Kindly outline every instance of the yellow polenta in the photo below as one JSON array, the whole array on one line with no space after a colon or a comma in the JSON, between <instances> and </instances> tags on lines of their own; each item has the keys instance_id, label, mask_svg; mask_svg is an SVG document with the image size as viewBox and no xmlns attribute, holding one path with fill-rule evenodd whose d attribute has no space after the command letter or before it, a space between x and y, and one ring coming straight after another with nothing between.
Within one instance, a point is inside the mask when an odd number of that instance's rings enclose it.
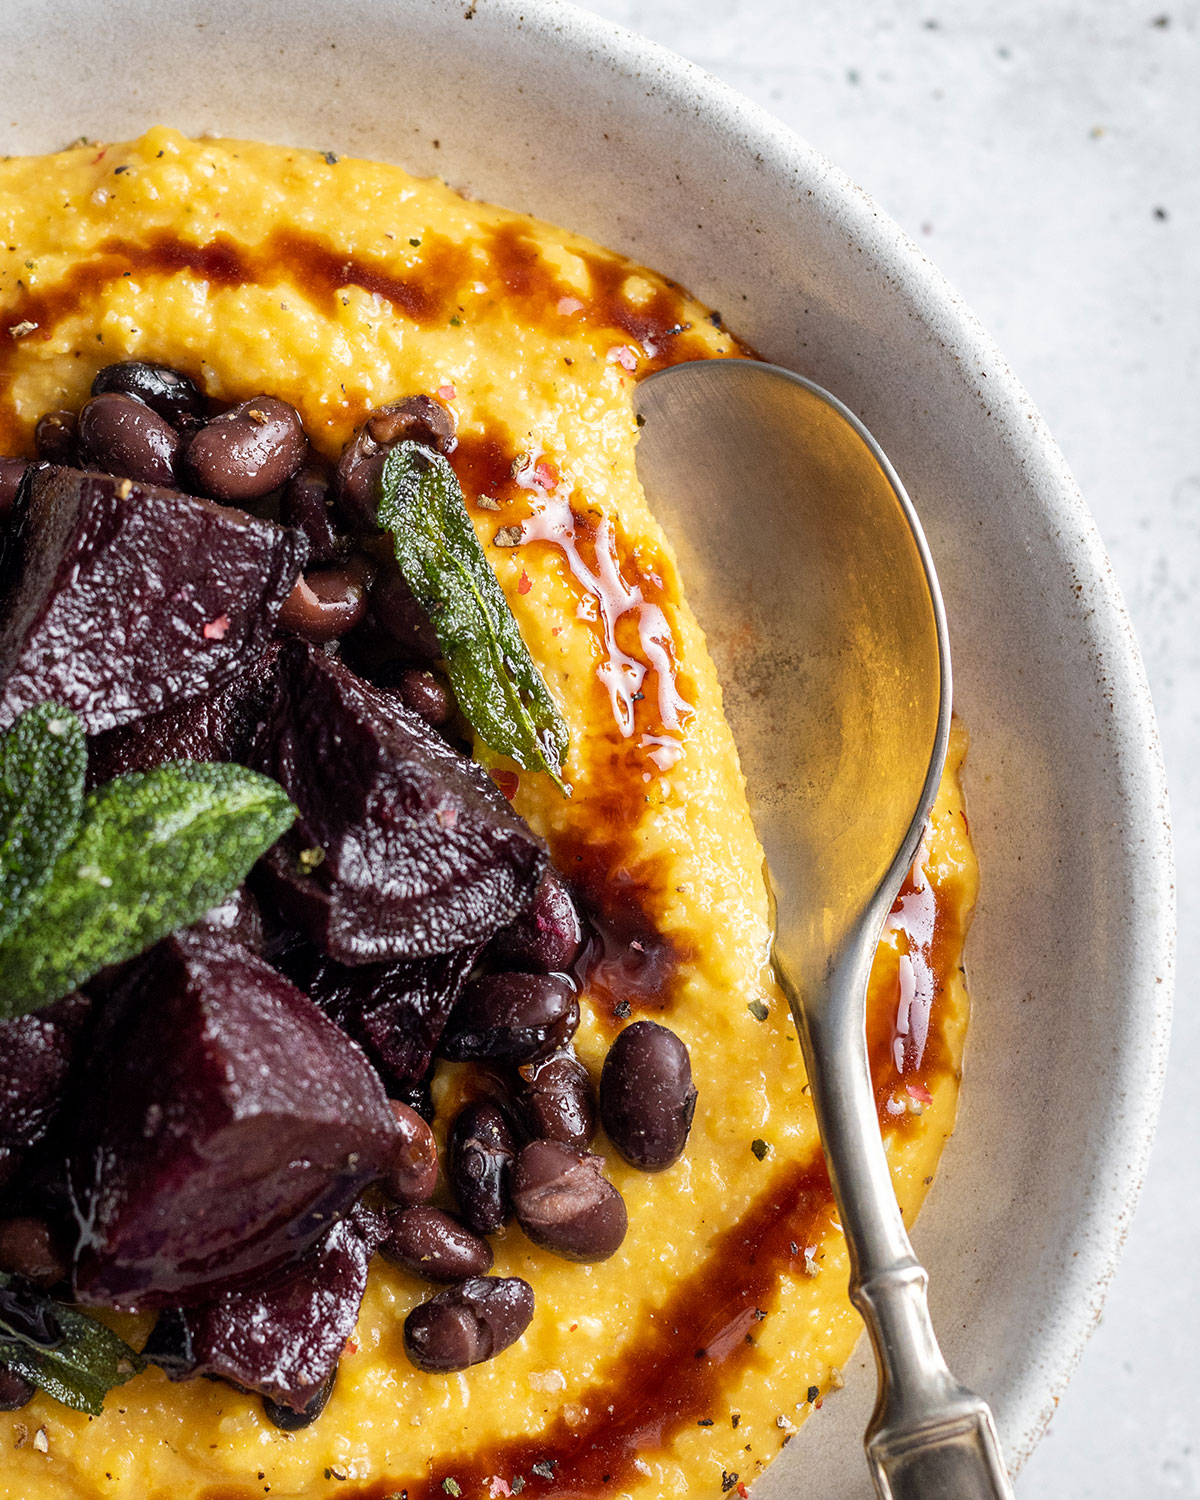
<instances>
[{"instance_id":1,"label":"yellow polenta","mask_svg":"<svg viewBox=\"0 0 1200 1500\"><path fill-rule=\"evenodd\" d=\"M579 1266L534 1249L514 1225L496 1237L496 1272L529 1279L538 1305L526 1337L494 1361L448 1378L417 1373L402 1353L403 1316L429 1289L378 1260L330 1405L313 1427L288 1435L265 1422L259 1400L206 1380L174 1386L153 1370L114 1392L96 1420L42 1398L0 1420L0 1491L16 1500L236 1500L252 1496L627 1496L716 1495L745 1487L834 1388L860 1329L847 1301L845 1246L835 1230L793 1024L766 965L768 930L761 861L713 668L635 474L631 385L664 362L740 352L719 321L670 283L570 234L387 167L308 151L185 138L159 128L132 145L83 144L52 157L0 162L0 452L28 455L39 414L82 405L98 368L128 357L169 362L227 401L270 392L296 405L313 440L333 458L368 408L414 392L436 393L458 416L457 465L471 513L524 634L571 727L570 802L541 778L496 765L494 773L595 907L613 941L594 969L576 1047L595 1076L624 1015L663 1018L689 1045L700 1099L686 1157L664 1174L638 1174L598 1142L629 1208L630 1234L610 1262ZM915 1214L953 1123L967 1007L959 956L977 880L957 778L966 740L957 729L931 828L876 958L869 1026L882 1119L905 1213ZM446 1065L437 1080L443 1113L464 1077ZM137 1343L146 1323L125 1319L121 1328Z\"/></svg>"}]
</instances>

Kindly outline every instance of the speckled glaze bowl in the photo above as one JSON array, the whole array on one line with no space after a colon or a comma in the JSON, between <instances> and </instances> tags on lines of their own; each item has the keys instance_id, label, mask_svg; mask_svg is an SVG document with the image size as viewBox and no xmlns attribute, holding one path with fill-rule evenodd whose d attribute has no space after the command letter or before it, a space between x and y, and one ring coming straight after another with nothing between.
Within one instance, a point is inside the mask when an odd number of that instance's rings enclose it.
<instances>
[{"instance_id":1,"label":"speckled glaze bowl","mask_svg":"<svg viewBox=\"0 0 1200 1500\"><path fill-rule=\"evenodd\" d=\"M0 9L0 151L52 150L77 136L124 139L154 122L387 158L583 232L684 282L765 355L827 386L863 418L890 455L923 516L948 604L959 710L974 736L967 788L984 889L968 952L975 1009L959 1125L915 1240L932 1273L934 1312L952 1368L991 1400L1014 1466L1035 1443L1096 1319L1135 1201L1156 1117L1169 1026L1173 907L1165 783L1147 687L1124 607L1093 524L1052 439L990 340L927 258L842 174L760 110L664 50L554 0L295 0L287 7L256 0L61 0L8 0ZM843 1392L825 1406L755 1488L756 1495L828 1500L869 1492L859 1441L873 1393L865 1349Z\"/></svg>"}]
</instances>

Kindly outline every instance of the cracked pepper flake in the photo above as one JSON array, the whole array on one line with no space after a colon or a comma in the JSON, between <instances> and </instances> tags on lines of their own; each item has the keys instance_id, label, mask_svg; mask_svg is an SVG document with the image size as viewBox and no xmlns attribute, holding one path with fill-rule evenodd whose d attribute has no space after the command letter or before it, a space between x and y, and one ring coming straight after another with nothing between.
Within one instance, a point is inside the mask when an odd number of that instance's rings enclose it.
<instances>
[{"instance_id":1,"label":"cracked pepper flake","mask_svg":"<svg viewBox=\"0 0 1200 1500\"><path fill-rule=\"evenodd\" d=\"M757 1020L761 1022L767 1020L769 1014L769 1010L766 1004L760 1000L756 999L748 1002L747 1008L751 1015Z\"/></svg>"},{"instance_id":2,"label":"cracked pepper flake","mask_svg":"<svg viewBox=\"0 0 1200 1500\"><path fill-rule=\"evenodd\" d=\"M445 1493L455 1497L461 1496L461 1488L455 1479L448 1477L442 1481L442 1488Z\"/></svg>"},{"instance_id":3,"label":"cracked pepper flake","mask_svg":"<svg viewBox=\"0 0 1200 1500\"><path fill-rule=\"evenodd\" d=\"M751 1151L758 1160L761 1161L770 1153L770 1147L766 1141L760 1138L755 1138L751 1144Z\"/></svg>"},{"instance_id":4,"label":"cracked pepper flake","mask_svg":"<svg viewBox=\"0 0 1200 1500\"><path fill-rule=\"evenodd\" d=\"M808 1387L806 1399L811 1404L816 1402L819 1398L820 1394L820 1388L816 1385L811 1385Z\"/></svg>"},{"instance_id":5,"label":"cracked pepper flake","mask_svg":"<svg viewBox=\"0 0 1200 1500\"><path fill-rule=\"evenodd\" d=\"M557 1460L543 1460L532 1464L532 1472L540 1477L547 1479L553 1479Z\"/></svg>"},{"instance_id":6,"label":"cracked pepper flake","mask_svg":"<svg viewBox=\"0 0 1200 1500\"><path fill-rule=\"evenodd\" d=\"M723 1470L721 1483L722 1493L726 1493L735 1488L738 1482L738 1474L735 1472L731 1473Z\"/></svg>"},{"instance_id":7,"label":"cracked pepper flake","mask_svg":"<svg viewBox=\"0 0 1200 1500\"><path fill-rule=\"evenodd\" d=\"M494 537L494 545L509 548L519 546L523 538L522 526L515 525L498 528Z\"/></svg>"}]
</instances>

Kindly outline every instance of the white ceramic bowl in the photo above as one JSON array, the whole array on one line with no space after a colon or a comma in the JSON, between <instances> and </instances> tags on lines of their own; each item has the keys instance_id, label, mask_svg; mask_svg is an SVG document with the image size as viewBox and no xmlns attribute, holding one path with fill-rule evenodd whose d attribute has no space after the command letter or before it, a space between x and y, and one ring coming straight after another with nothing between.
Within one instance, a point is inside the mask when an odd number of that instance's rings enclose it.
<instances>
[{"instance_id":1,"label":"white ceramic bowl","mask_svg":"<svg viewBox=\"0 0 1200 1500\"><path fill-rule=\"evenodd\" d=\"M975 1008L959 1126L915 1240L933 1275L933 1307L951 1366L992 1401L1010 1458L1019 1464L1041 1431L1094 1322L1132 1210L1154 1125L1168 1034L1173 908L1165 787L1147 688L1127 617L1091 519L1049 434L989 339L921 251L837 170L762 112L677 57L555 0L342 0L281 5L255 0L6 0L0 11L0 151L50 150L79 135L119 140L155 122L383 157L581 231L683 281L768 357L816 379L857 411L883 444L915 499L934 549L949 612L958 708L974 735L968 792L984 887L969 952ZM868 1492L859 1445L874 1382L862 1359L846 1390L806 1426L754 1493L825 1500Z\"/></svg>"}]
</instances>

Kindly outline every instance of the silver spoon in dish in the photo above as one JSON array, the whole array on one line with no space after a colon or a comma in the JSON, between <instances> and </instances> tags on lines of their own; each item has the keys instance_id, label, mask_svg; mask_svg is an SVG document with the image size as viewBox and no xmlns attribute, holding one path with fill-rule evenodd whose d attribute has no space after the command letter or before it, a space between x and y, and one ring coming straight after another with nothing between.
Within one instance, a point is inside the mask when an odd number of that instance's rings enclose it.
<instances>
[{"instance_id":1,"label":"silver spoon in dish","mask_svg":"<svg viewBox=\"0 0 1200 1500\"><path fill-rule=\"evenodd\" d=\"M691 600L717 663L775 902L774 963L798 1025L821 1138L851 1260L850 1295L869 1329L878 1368L878 1399L864 1439L869 1465L882 1500L1012 1500L991 1410L951 1375L938 1347L927 1304L928 1275L914 1255L895 1199L877 1117L865 1039L866 988L880 931L916 853L941 777L951 718L950 662L943 606L929 551L911 502L882 450L858 420L828 392L781 368L746 360L709 360L675 366L647 378L636 387L637 467L651 508L675 546Z\"/></svg>"}]
</instances>

